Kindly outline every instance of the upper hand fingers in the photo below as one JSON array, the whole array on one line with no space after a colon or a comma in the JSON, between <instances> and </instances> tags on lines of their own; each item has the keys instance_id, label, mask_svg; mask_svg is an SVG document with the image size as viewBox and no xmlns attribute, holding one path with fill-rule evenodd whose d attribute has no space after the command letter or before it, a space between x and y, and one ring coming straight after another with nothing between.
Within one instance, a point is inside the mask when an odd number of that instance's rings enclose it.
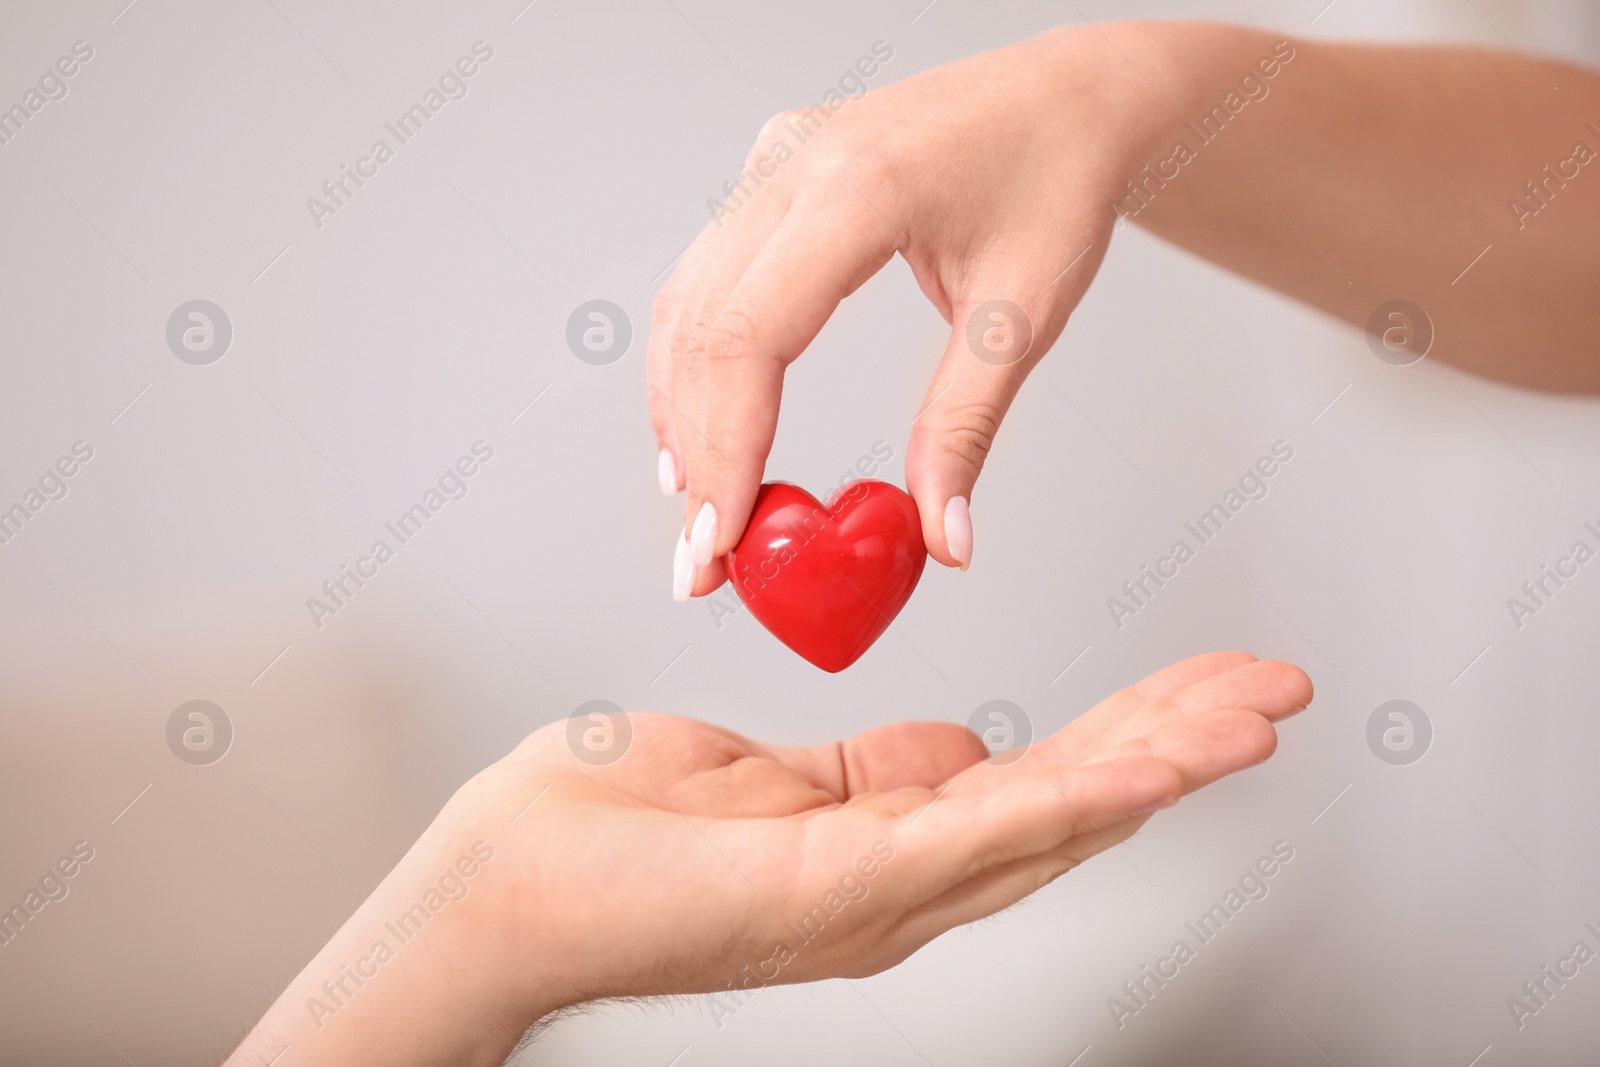
<instances>
[{"instance_id":1,"label":"upper hand fingers","mask_svg":"<svg viewBox=\"0 0 1600 1067\"><path fill-rule=\"evenodd\" d=\"M1255 657L1245 652L1226 651L1197 655L1170 665L1149 675L1131 687L1138 696L1151 699L1170 695L1178 690L1218 674L1255 661Z\"/></svg>"},{"instance_id":2,"label":"upper hand fingers","mask_svg":"<svg viewBox=\"0 0 1600 1067\"><path fill-rule=\"evenodd\" d=\"M897 837L912 854L926 857L930 889L937 886L939 892L1000 864L1048 851L1067 839L1175 800L1185 785L1177 770L1162 760L1138 755L1073 768L1037 767L1027 772L999 777L993 788L946 792L904 825Z\"/></svg>"},{"instance_id":3,"label":"upper hand fingers","mask_svg":"<svg viewBox=\"0 0 1600 1067\"><path fill-rule=\"evenodd\" d=\"M1229 774L1264 761L1276 750L1277 732L1266 718L1256 712L1237 708L1222 708L1172 719L1150 733L1132 738L1089 757L1084 765L1093 765L1103 761L1118 761L1137 756L1152 756L1174 768L1181 777L1186 795Z\"/></svg>"},{"instance_id":4,"label":"upper hand fingers","mask_svg":"<svg viewBox=\"0 0 1600 1067\"><path fill-rule=\"evenodd\" d=\"M1159 698L1147 701L1096 739L1084 751L1090 755L1117 750L1117 746L1132 738L1150 735L1174 721L1201 716L1223 709L1242 709L1258 714L1267 722L1276 722L1309 704L1312 693L1310 680L1297 666L1277 661L1251 661L1238 667L1215 674Z\"/></svg>"},{"instance_id":5,"label":"upper hand fingers","mask_svg":"<svg viewBox=\"0 0 1600 1067\"><path fill-rule=\"evenodd\" d=\"M854 202L820 203L807 197L796 203L750 262L733 289L705 319L707 330L697 347L690 338L681 350L687 361L677 380L696 393L704 415L699 438L687 447L687 525L693 530L700 521L700 509L709 504L716 518L715 532L706 534L694 562L702 566L736 546L758 491L775 432L785 369L815 337L844 296L882 266L894 250L877 231L860 226L865 206Z\"/></svg>"},{"instance_id":6,"label":"upper hand fingers","mask_svg":"<svg viewBox=\"0 0 1600 1067\"><path fill-rule=\"evenodd\" d=\"M1312 683L1304 671L1291 664L1278 661L1254 661L1193 683L1172 694L1172 701L1184 714L1196 714L1229 707L1255 711L1275 721L1303 708L1309 704L1313 694Z\"/></svg>"}]
</instances>

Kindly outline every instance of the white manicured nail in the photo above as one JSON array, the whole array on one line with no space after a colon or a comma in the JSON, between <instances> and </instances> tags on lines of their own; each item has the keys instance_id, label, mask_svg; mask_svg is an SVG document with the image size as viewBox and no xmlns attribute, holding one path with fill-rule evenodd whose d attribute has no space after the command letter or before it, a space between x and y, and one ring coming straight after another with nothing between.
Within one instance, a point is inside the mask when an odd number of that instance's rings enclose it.
<instances>
[{"instance_id":1,"label":"white manicured nail","mask_svg":"<svg viewBox=\"0 0 1600 1067\"><path fill-rule=\"evenodd\" d=\"M675 494L677 490L677 472L675 460L670 450L664 448L659 452L658 461L658 480L663 493L669 497Z\"/></svg>"},{"instance_id":2,"label":"white manicured nail","mask_svg":"<svg viewBox=\"0 0 1600 1067\"><path fill-rule=\"evenodd\" d=\"M675 550L673 566L673 599L681 603L688 600L692 591L697 569L690 557L689 545L686 539L680 534Z\"/></svg>"},{"instance_id":3,"label":"white manicured nail","mask_svg":"<svg viewBox=\"0 0 1600 1067\"><path fill-rule=\"evenodd\" d=\"M944 530L948 551L964 572L970 564L973 544L973 534L968 503L966 497L954 496L947 501L944 517Z\"/></svg>"},{"instance_id":4,"label":"white manicured nail","mask_svg":"<svg viewBox=\"0 0 1600 1067\"><path fill-rule=\"evenodd\" d=\"M708 502L703 504L695 520L689 543L690 549L690 556L696 566L708 566L712 561L718 533L718 520L714 506Z\"/></svg>"}]
</instances>

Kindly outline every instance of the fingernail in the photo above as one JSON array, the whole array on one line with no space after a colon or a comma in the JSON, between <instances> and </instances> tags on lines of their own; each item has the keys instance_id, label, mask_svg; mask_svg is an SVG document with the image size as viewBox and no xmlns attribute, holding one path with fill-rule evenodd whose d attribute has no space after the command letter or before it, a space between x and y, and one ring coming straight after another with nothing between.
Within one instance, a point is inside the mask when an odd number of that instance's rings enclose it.
<instances>
[{"instance_id":1,"label":"fingernail","mask_svg":"<svg viewBox=\"0 0 1600 1067\"><path fill-rule=\"evenodd\" d=\"M968 503L966 497L954 496L947 501L944 517L944 531L948 550L964 572L968 568L971 560L973 536Z\"/></svg>"},{"instance_id":2,"label":"fingernail","mask_svg":"<svg viewBox=\"0 0 1600 1067\"><path fill-rule=\"evenodd\" d=\"M703 504L695 520L689 542L690 556L696 566L705 566L711 563L717 539L718 521L714 506L708 502Z\"/></svg>"},{"instance_id":3,"label":"fingernail","mask_svg":"<svg viewBox=\"0 0 1600 1067\"><path fill-rule=\"evenodd\" d=\"M681 535L677 540L673 565L673 599L681 604L689 599L694 583L697 568L690 557L689 542Z\"/></svg>"},{"instance_id":4,"label":"fingernail","mask_svg":"<svg viewBox=\"0 0 1600 1067\"><path fill-rule=\"evenodd\" d=\"M1151 803L1136 810L1132 814L1136 816L1148 814L1168 808L1176 804L1177 796L1165 795L1156 799Z\"/></svg>"},{"instance_id":5,"label":"fingernail","mask_svg":"<svg viewBox=\"0 0 1600 1067\"><path fill-rule=\"evenodd\" d=\"M658 461L658 480L663 493L669 497L675 494L677 490L677 476L676 463L671 450L663 449L659 452Z\"/></svg>"}]
</instances>

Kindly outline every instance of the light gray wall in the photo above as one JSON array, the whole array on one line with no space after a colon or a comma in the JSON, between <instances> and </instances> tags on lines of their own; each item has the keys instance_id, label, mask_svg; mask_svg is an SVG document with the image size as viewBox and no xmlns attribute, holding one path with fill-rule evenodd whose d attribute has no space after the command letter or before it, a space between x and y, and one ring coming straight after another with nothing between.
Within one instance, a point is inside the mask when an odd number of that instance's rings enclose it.
<instances>
[{"instance_id":1,"label":"light gray wall","mask_svg":"<svg viewBox=\"0 0 1600 1067\"><path fill-rule=\"evenodd\" d=\"M559 1023L524 1059L530 1064L1443 1063L1571 1063L1592 1046L1600 976L1591 965L1519 1033L1504 1002L1600 919L1594 565L1518 630L1505 599L1600 519L1596 405L1509 391L1436 365L1384 366L1359 334L1126 229L1073 323L1016 404L973 503L978 558L967 575L932 568L892 634L843 676L815 672L751 622L669 600L669 559L682 505L660 498L642 401L649 297L769 113L814 101L877 39L892 44L891 79L1070 20L1137 14L1246 20L1300 34L1484 42L1596 60L1600 18L1584 3L1342 0L1283 3L814 3L753 5L700 0L317 4L302 0L99 0L92 4L8 4L0 18L0 103L10 103L78 39L95 55L0 155L0 313L6 340L0 403L0 505L9 506L79 439L94 456L0 554L0 904L9 905L78 840L95 856L0 958L0 1026L8 1064L206 1063L226 1049L384 874L456 785L528 732L592 698L698 716L767 739L812 743L908 716L962 721L985 699L1013 699L1047 732L1151 668L1200 651L1234 646L1304 664L1319 689L1313 709L1284 726L1277 758L1194 797L1135 838L995 920L943 937L895 971L866 981L771 989L719 1028L706 1008L613 1008ZM899 479L907 429L946 332L898 262L851 299L792 373L771 475L822 487L881 438ZM1295 456L1233 524L1122 630L1104 602L1280 438ZM319 630L305 600L480 438L495 454L456 501ZM316 228L304 203L479 38L494 58L345 208ZM1295 857L1199 957L1120 1031L1106 1003L1279 840ZM564 324L580 302L604 298L627 309L636 339L619 363L590 367L567 351ZM164 732L175 707L197 698L220 705L236 733L225 759L201 768L176 759ZM1421 762L1390 767L1368 750L1368 717L1396 697L1424 708L1435 735ZM201 297L225 309L232 346L209 367L180 362L164 338L173 309Z\"/></svg>"}]
</instances>

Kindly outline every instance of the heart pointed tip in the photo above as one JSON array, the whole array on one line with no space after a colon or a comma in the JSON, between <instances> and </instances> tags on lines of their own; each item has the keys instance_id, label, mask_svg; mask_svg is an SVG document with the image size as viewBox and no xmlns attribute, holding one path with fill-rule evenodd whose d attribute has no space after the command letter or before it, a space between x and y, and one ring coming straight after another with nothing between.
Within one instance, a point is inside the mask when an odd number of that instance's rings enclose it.
<instances>
[{"instance_id":1,"label":"heart pointed tip","mask_svg":"<svg viewBox=\"0 0 1600 1067\"><path fill-rule=\"evenodd\" d=\"M739 599L766 629L808 662L831 675L839 673L855 663L890 626L915 589L927 559L916 503L903 491L885 482L873 480L844 483L823 502L797 486L774 481L761 486L741 540L725 557L725 569Z\"/></svg>"}]
</instances>

